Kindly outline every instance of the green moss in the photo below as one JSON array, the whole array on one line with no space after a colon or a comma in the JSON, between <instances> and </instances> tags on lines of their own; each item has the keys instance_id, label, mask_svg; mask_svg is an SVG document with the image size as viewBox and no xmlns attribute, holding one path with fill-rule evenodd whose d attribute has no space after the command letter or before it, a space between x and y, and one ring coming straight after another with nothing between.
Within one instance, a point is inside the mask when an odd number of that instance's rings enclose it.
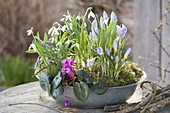
<instances>
[{"instance_id":1,"label":"green moss","mask_svg":"<svg viewBox=\"0 0 170 113\"><path fill-rule=\"evenodd\" d=\"M118 78L114 77L114 78L109 77L111 76L102 76L98 77L99 75L93 77L94 81L103 80L101 81L106 81L109 85L110 86L122 86L138 82L143 74L143 69L139 68L138 65L132 62L126 62L125 66L121 69L119 74ZM97 78L99 79L96 79Z\"/></svg>"}]
</instances>

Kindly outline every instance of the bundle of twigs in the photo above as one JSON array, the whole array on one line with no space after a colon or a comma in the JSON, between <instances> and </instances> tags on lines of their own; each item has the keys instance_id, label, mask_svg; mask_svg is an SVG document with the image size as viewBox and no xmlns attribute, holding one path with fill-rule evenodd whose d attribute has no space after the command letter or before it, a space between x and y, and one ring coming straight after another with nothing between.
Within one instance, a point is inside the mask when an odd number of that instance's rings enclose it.
<instances>
[{"instance_id":1,"label":"bundle of twigs","mask_svg":"<svg viewBox=\"0 0 170 113\"><path fill-rule=\"evenodd\" d=\"M161 108L165 106L170 105L170 85L168 85L165 87L163 87L158 89L157 85L152 82L148 81L146 81L142 83L140 87L143 89L144 88L144 84L146 84L146 83L150 85L152 89L153 90L149 92L145 98L145 99L138 103L127 104L129 103L118 105L106 106L104 107L104 111L116 113L126 113L133 112L137 111L141 113L154 112L158 111Z\"/></svg>"}]
</instances>

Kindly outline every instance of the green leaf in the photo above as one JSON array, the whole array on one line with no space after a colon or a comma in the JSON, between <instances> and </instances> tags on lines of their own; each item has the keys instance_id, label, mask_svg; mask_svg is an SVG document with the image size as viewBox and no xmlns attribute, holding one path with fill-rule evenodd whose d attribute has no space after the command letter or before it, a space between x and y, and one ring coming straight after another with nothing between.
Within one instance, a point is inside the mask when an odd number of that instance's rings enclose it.
<instances>
[{"instance_id":1,"label":"green leaf","mask_svg":"<svg viewBox=\"0 0 170 113\"><path fill-rule=\"evenodd\" d=\"M75 95L77 99L83 102L84 102L88 99L89 95L89 91L90 92L87 84L83 82L77 83L79 82L76 82L73 87L73 90Z\"/></svg>"},{"instance_id":2,"label":"green leaf","mask_svg":"<svg viewBox=\"0 0 170 113\"><path fill-rule=\"evenodd\" d=\"M94 93L99 94L97 95L101 95L106 92L108 88L108 84L104 82L100 81L90 87Z\"/></svg>"},{"instance_id":3,"label":"green leaf","mask_svg":"<svg viewBox=\"0 0 170 113\"><path fill-rule=\"evenodd\" d=\"M53 79L52 84L52 89L54 89L58 87L61 82L62 79L60 75L61 75L61 72L59 71L56 77Z\"/></svg>"},{"instance_id":4,"label":"green leaf","mask_svg":"<svg viewBox=\"0 0 170 113\"><path fill-rule=\"evenodd\" d=\"M32 49L28 50L27 49L26 53L38 53Z\"/></svg>"},{"instance_id":5,"label":"green leaf","mask_svg":"<svg viewBox=\"0 0 170 113\"><path fill-rule=\"evenodd\" d=\"M63 94L64 90L62 85L60 84L58 87L58 88L52 90L52 93L51 91L52 98L56 99Z\"/></svg>"},{"instance_id":6,"label":"green leaf","mask_svg":"<svg viewBox=\"0 0 170 113\"><path fill-rule=\"evenodd\" d=\"M39 79L40 85L43 90L48 92L48 93L50 97L50 88L51 90L50 86L48 76L46 73L42 73L39 77Z\"/></svg>"},{"instance_id":7,"label":"green leaf","mask_svg":"<svg viewBox=\"0 0 170 113\"><path fill-rule=\"evenodd\" d=\"M48 41L48 36L45 32L44 34L44 43L47 43Z\"/></svg>"},{"instance_id":8,"label":"green leaf","mask_svg":"<svg viewBox=\"0 0 170 113\"><path fill-rule=\"evenodd\" d=\"M84 82L88 84L92 84L93 82L92 78L90 77L88 77L84 79Z\"/></svg>"},{"instance_id":9,"label":"green leaf","mask_svg":"<svg viewBox=\"0 0 170 113\"><path fill-rule=\"evenodd\" d=\"M83 81L83 79L87 78L88 77L87 72L83 69L78 69L78 71L77 69L75 73L76 73L77 76L78 74L77 78L78 80Z\"/></svg>"}]
</instances>

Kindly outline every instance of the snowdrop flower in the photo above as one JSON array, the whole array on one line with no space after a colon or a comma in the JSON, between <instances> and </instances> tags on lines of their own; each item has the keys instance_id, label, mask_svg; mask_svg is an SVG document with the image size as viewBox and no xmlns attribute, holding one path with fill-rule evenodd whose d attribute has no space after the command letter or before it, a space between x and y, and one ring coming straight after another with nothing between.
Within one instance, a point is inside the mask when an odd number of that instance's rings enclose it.
<instances>
[{"instance_id":1,"label":"snowdrop flower","mask_svg":"<svg viewBox=\"0 0 170 113\"><path fill-rule=\"evenodd\" d=\"M91 11L90 12L88 15L88 19L90 19L90 17L95 18L95 14Z\"/></svg>"},{"instance_id":2,"label":"snowdrop flower","mask_svg":"<svg viewBox=\"0 0 170 113\"><path fill-rule=\"evenodd\" d=\"M29 35L33 34L33 27L32 27L28 30L27 31L27 36L31 36Z\"/></svg>"},{"instance_id":3,"label":"snowdrop flower","mask_svg":"<svg viewBox=\"0 0 170 113\"><path fill-rule=\"evenodd\" d=\"M29 50L33 49L35 52L37 50L35 44L32 43L32 45L31 43L28 49Z\"/></svg>"}]
</instances>

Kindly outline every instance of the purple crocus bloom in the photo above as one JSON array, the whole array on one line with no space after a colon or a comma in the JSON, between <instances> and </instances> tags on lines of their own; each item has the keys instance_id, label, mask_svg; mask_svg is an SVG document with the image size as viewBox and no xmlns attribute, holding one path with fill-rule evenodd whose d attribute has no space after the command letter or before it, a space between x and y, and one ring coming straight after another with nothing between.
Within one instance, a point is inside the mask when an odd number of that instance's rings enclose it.
<instances>
[{"instance_id":1,"label":"purple crocus bloom","mask_svg":"<svg viewBox=\"0 0 170 113\"><path fill-rule=\"evenodd\" d=\"M104 20L102 16L100 18L100 23L101 27L104 27Z\"/></svg>"},{"instance_id":2,"label":"purple crocus bloom","mask_svg":"<svg viewBox=\"0 0 170 113\"><path fill-rule=\"evenodd\" d=\"M106 12L107 11L103 11L103 18L106 19L108 18L108 16Z\"/></svg>"},{"instance_id":3,"label":"purple crocus bloom","mask_svg":"<svg viewBox=\"0 0 170 113\"><path fill-rule=\"evenodd\" d=\"M69 100L64 96L64 105L67 106L71 104L72 102L73 101Z\"/></svg>"},{"instance_id":4,"label":"purple crocus bloom","mask_svg":"<svg viewBox=\"0 0 170 113\"><path fill-rule=\"evenodd\" d=\"M110 49L108 48L106 48L106 54L109 55L110 55Z\"/></svg>"},{"instance_id":5,"label":"purple crocus bloom","mask_svg":"<svg viewBox=\"0 0 170 113\"><path fill-rule=\"evenodd\" d=\"M89 59L91 60L88 60L87 65L87 67L91 68L94 64L94 60L93 59Z\"/></svg>"},{"instance_id":6,"label":"purple crocus bloom","mask_svg":"<svg viewBox=\"0 0 170 113\"><path fill-rule=\"evenodd\" d=\"M111 14L111 20L117 21L117 17L115 13L112 11Z\"/></svg>"},{"instance_id":7,"label":"purple crocus bloom","mask_svg":"<svg viewBox=\"0 0 170 113\"><path fill-rule=\"evenodd\" d=\"M99 32L97 21L96 18L95 18L92 23L92 28L96 33L100 33Z\"/></svg>"},{"instance_id":8,"label":"purple crocus bloom","mask_svg":"<svg viewBox=\"0 0 170 113\"><path fill-rule=\"evenodd\" d=\"M96 49L96 51L99 55L103 54L103 49L104 48L100 47Z\"/></svg>"},{"instance_id":9,"label":"purple crocus bloom","mask_svg":"<svg viewBox=\"0 0 170 113\"><path fill-rule=\"evenodd\" d=\"M118 43L115 39L113 42L113 45L112 45L115 52L117 52L118 44Z\"/></svg>"},{"instance_id":10,"label":"purple crocus bloom","mask_svg":"<svg viewBox=\"0 0 170 113\"><path fill-rule=\"evenodd\" d=\"M93 34L91 33L93 32L90 32L89 37L89 39L93 41L95 38Z\"/></svg>"},{"instance_id":11,"label":"purple crocus bloom","mask_svg":"<svg viewBox=\"0 0 170 113\"><path fill-rule=\"evenodd\" d=\"M121 26L117 25L117 35L123 37L124 37L127 31L127 29L125 25L123 23Z\"/></svg>"},{"instance_id":12,"label":"purple crocus bloom","mask_svg":"<svg viewBox=\"0 0 170 113\"><path fill-rule=\"evenodd\" d=\"M115 58L116 65L118 63L119 59L119 57L117 55Z\"/></svg>"},{"instance_id":13,"label":"purple crocus bloom","mask_svg":"<svg viewBox=\"0 0 170 113\"><path fill-rule=\"evenodd\" d=\"M131 51L131 47L130 49L129 47L124 56L124 59L128 59L127 58Z\"/></svg>"}]
</instances>

